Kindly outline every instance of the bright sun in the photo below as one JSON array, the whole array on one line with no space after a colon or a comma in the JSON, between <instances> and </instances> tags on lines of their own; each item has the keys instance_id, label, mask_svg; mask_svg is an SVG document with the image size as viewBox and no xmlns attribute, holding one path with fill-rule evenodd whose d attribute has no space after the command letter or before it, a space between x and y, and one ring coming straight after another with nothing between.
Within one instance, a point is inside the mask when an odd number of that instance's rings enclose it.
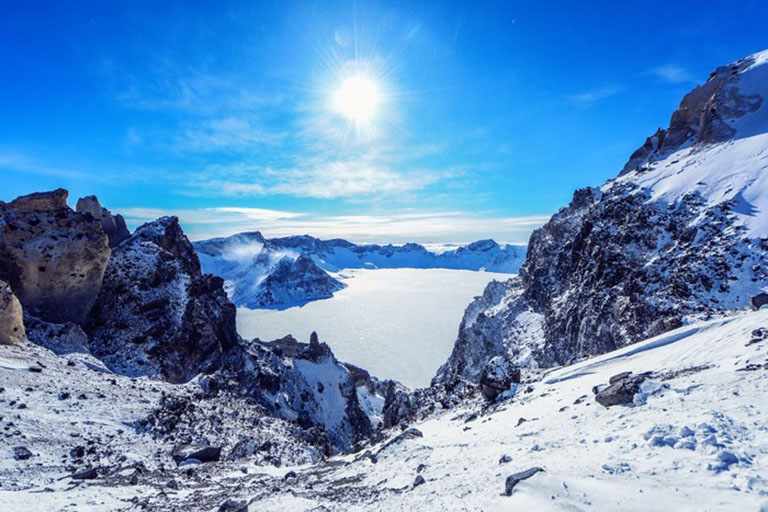
<instances>
[{"instance_id":1,"label":"bright sun","mask_svg":"<svg viewBox=\"0 0 768 512\"><path fill-rule=\"evenodd\" d=\"M370 122L375 115L380 102L380 95L378 86L374 81L364 76L359 75L355 75L346 79L334 93L333 98L333 109L358 125Z\"/></svg>"}]
</instances>

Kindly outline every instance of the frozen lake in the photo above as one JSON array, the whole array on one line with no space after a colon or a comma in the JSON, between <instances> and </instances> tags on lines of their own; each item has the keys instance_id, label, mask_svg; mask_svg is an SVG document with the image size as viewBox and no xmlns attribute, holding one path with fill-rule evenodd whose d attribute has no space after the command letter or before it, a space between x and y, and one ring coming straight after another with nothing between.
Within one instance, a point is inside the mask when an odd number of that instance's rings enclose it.
<instances>
[{"instance_id":1,"label":"frozen lake","mask_svg":"<svg viewBox=\"0 0 768 512\"><path fill-rule=\"evenodd\" d=\"M382 269L374 270L354 269L341 272L347 287L331 298L284 310L252 310L239 307L237 315L238 332L245 338L275 339L290 333L300 341L307 341L311 332L317 330L320 340L329 344L338 359L363 367L379 378L393 378L410 387L425 387L450 354L464 310L474 297L481 294L488 282L510 278L511 274L439 269Z\"/></svg>"}]
</instances>

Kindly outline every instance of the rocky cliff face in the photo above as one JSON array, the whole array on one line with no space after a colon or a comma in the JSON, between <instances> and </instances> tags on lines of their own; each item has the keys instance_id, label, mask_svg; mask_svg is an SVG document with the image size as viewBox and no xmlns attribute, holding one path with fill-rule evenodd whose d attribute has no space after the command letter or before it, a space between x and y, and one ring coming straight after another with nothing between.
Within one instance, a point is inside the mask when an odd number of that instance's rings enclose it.
<instances>
[{"instance_id":1,"label":"rocky cliff face","mask_svg":"<svg viewBox=\"0 0 768 512\"><path fill-rule=\"evenodd\" d=\"M99 222L90 217L72 211L67 205L67 191L60 189L53 192L38 193L20 197L7 204L0 203L0 278L9 284L24 307L25 312L53 322L83 322L95 300L101 286L102 279L110 254L107 238Z\"/></svg>"},{"instance_id":2,"label":"rocky cliff face","mask_svg":"<svg viewBox=\"0 0 768 512\"><path fill-rule=\"evenodd\" d=\"M529 367L563 364L582 356L603 353L678 326L687 321L746 306L750 297L768 287L768 224L764 213L768 210L768 122L768 51L716 70L704 86L698 87L684 98L666 130L659 130L632 156L618 177L599 188L577 190L570 205L556 213L546 225L533 233L519 278L504 284L490 284L484 295L468 306L453 353L436 377L438 382L461 376L477 381L486 363L497 354Z\"/></svg>"},{"instance_id":3,"label":"rocky cliff face","mask_svg":"<svg viewBox=\"0 0 768 512\"><path fill-rule=\"evenodd\" d=\"M175 217L165 217L142 226L128 239L115 248L106 270L103 285L86 327L91 351L115 371L131 375L153 375L175 382L186 381L201 372L211 372L221 366L224 352L237 342L234 307L226 298L220 278L202 274L194 249L183 234Z\"/></svg>"},{"instance_id":4,"label":"rocky cliff face","mask_svg":"<svg viewBox=\"0 0 768 512\"><path fill-rule=\"evenodd\" d=\"M26 337L23 321L23 314L21 305L8 284L0 280L0 345L7 344L14 344L24 341Z\"/></svg>"},{"instance_id":5,"label":"rocky cliff face","mask_svg":"<svg viewBox=\"0 0 768 512\"><path fill-rule=\"evenodd\" d=\"M79 199L76 205L76 211L79 213L88 214L101 223L103 231L107 234L109 241L109 246L114 247L118 245L124 240L130 237L130 232L128 231L126 223L122 215L112 215L110 211L101 206L96 196L91 195Z\"/></svg>"},{"instance_id":6,"label":"rocky cliff face","mask_svg":"<svg viewBox=\"0 0 768 512\"><path fill-rule=\"evenodd\" d=\"M300 343L290 338L269 343L254 342L241 344L227 353L224 371L212 376L203 386L210 387L212 382L218 388L239 388L267 408L274 416L295 422L304 429L319 428L315 435L319 440L326 435L330 442L326 454L351 451L373 434L371 419L362 408L358 398L358 387L354 374L343 364L336 360L327 344L320 343L314 334L309 343Z\"/></svg>"}]
</instances>

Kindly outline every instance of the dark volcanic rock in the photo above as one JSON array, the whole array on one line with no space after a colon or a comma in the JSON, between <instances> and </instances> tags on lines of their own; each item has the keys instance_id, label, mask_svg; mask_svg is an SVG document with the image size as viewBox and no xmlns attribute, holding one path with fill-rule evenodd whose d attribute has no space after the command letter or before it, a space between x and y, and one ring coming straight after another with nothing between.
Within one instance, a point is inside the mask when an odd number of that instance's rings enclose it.
<instances>
[{"instance_id":1,"label":"dark volcanic rock","mask_svg":"<svg viewBox=\"0 0 768 512\"><path fill-rule=\"evenodd\" d=\"M26 326L28 339L34 343L49 349L57 354L62 355L72 353L89 353L88 344L88 337L80 326L72 322L60 323L56 323L46 322L34 317L28 315L24 318Z\"/></svg>"},{"instance_id":2,"label":"dark volcanic rock","mask_svg":"<svg viewBox=\"0 0 768 512\"><path fill-rule=\"evenodd\" d=\"M221 448L207 445L188 445L186 446L177 446L172 453L172 457L177 464L180 464L186 461L194 460L199 461L204 463L218 461L220 458L221 452Z\"/></svg>"},{"instance_id":3,"label":"dark volcanic rock","mask_svg":"<svg viewBox=\"0 0 768 512\"><path fill-rule=\"evenodd\" d=\"M597 402L606 407L610 407L614 405L632 404L635 395L639 390L642 383L648 377L647 373L638 375L634 375L630 372L625 372L612 376L609 380L609 386L597 390L595 398Z\"/></svg>"},{"instance_id":4,"label":"dark volcanic rock","mask_svg":"<svg viewBox=\"0 0 768 512\"><path fill-rule=\"evenodd\" d=\"M249 508L248 504L246 500L239 500L231 498L223 503L218 509L218 512L248 512Z\"/></svg>"},{"instance_id":5,"label":"dark volcanic rock","mask_svg":"<svg viewBox=\"0 0 768 512\"><path fill-rule=\"evenodd\" d=\"M363 411L358 400L355 377L344 365L336 360L327 344L319 342L315 334L309 344L292 341L290 355L274 353L275 344L255 342L238 346L228 352L225 363L226 371L210 380L222 379L227 375L246 393L269 409L276 416L295 421L304 428L318 426L325 430L331 442L329 452L346 452L351 450L360 442L369 438L373 432L371 421Z\"/></svg>"},{"instance_id":6,"label":"dark volcanic rock","mask_svg":"<svg viewBox=\"0 0 768 512\"><path fill-rule=\"evenodd\" d=\"M202 372L208 374L221 366L224 352L235 345L238 339L235 328L235 308L227 299L221 278L202 274L197 256L175 217L165 217L139 227L133 236L116 247L107 267L102 288L86 327L90 340L90 351L105 362L113 371L129 375L156 375L172 382L183 382Z\"/></svg>"},{"instance_id":7,"label":"dark volcanic rock","mask_svg":"<svg viewBox=\"0 0 768 512\"><path fill-rule=\"evenodd\" d=\"M496 356L489 361L483 369L479 383L481 392L487 400L492 401L496 399L498 395L510 389L515 384L520 383L521 376L520 372L520 368L516 367L504 356Z\"/></svg>"},{"instance_id":8,"label":"dark volcanic rock","mask_svg":"<svg viewBox=\"0 0 768 512\"><path fill-rule=\"evenodd\" d=\"M0 202L0 278L9 284L23 306L25 313L34 315L46 321L83 323L99 291L110 252L107 238L99 222L90 216L74 212L66 204L67 190L59 189L52 192L32 194L20 197L7 204Z\"/></svg>"},{"instance_id":9,"label":"dark volcanic rock","mask_svg":"<svg viewBox=\"0 0 768 512\"><path fill-rule=\"evenodd\" d=\"M756 311L760 309L763 305L768 305L768 293L761 293L754 296L750 299L750 303L751 309Z\"/></svg>"},{"instance_id":10,"label":"dark volcanic rock","mask_svg":"<svg viewBox=\"0 0 768 512\"><path fill-rule=\"evenodd\" d=\"M514 488L518 483L531 477L535 475L536 473L544 471L544 469L540 467L533 467L524 471L513 474L508 476L505 481L505 495L511 496Z\"/></svg>"},{"instance_id":11,"label":"dark volcanic rock","mask_svg":"<svg viewBox=\"0 0 768 512\"><path fill-rule=\"evenodd\" d=\"M32 452L24 446L18 446L13 448L13 456L15 460L27 460L33 456Z\"/></svg>"}]
</instances>

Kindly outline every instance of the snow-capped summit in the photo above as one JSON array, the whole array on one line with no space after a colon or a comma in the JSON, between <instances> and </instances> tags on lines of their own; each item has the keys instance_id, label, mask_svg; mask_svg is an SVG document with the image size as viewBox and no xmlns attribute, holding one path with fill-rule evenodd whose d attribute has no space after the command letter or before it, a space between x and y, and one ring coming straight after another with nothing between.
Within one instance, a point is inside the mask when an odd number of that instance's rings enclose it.
<instances>
[{"instance_id":1,"label":"snow-capped summit","mask_svg":"<svg viewBox=\"0 0 768 512\"><path fill-rule=\"evenodd\" d=\"M751 296L768 289L768 50L716 69L706 82L685 96L666 129L659 129L632 155L618 177L600 187L577 190L570 205L557 212L547 224L533 233L519 277L505 283L494 283L467 308L452 355L438 373L437 381L461 376L477 381L485 364L494 356L504 355L512 361L531 366L548 366L565 363L576 357L607 352L700 318L746 306Z\"/></svg>"},{"instance_id":2,"label":"snow-capped summit","mask_svg":"<svg viewBox=\"0 0 768 512\"><path fill-rule=\"evenodd\" d=\"M224 278L229 296L236 305L257 308L290 306L317 299L328 298L336 291L344 287L343 283L328 273L350 268L441 268L514 273L519 269L525 254L525 247L506 244L501 245L492 240L483 240L441 252L429 250L420 244L410 243L399 246L391 245L357 245L341 239L323 240L306 235L266 239L258 232L253 232L196 242L195 246L205 271ZM297 264L298 258L304 258Z\"/></svg>"}]
</instances>

